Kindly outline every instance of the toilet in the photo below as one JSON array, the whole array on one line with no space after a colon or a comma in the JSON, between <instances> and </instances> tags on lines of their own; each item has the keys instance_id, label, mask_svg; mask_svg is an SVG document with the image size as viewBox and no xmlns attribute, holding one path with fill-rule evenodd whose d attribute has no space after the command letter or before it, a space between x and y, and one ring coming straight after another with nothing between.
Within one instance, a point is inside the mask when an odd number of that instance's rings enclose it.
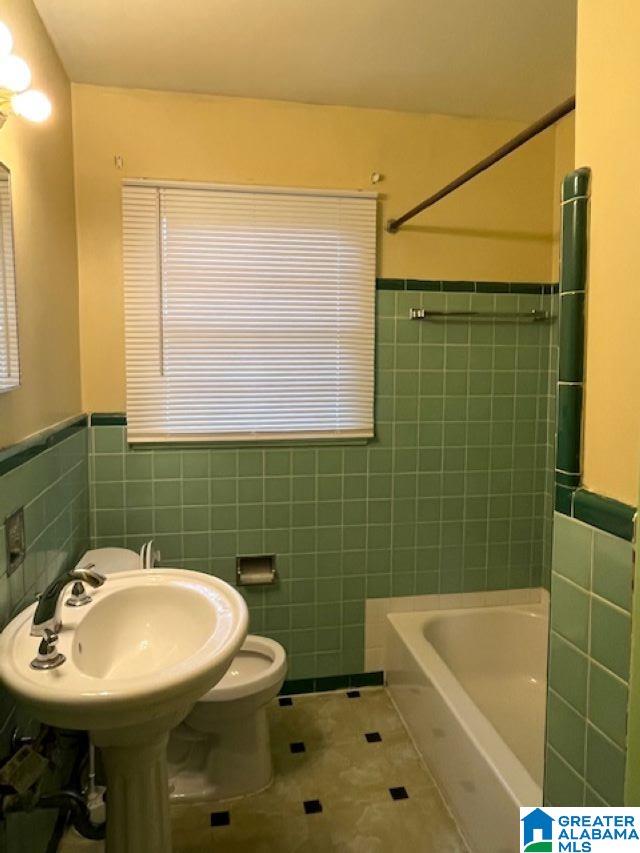
<instances>
[{"instance_id":1,"label":"toilet","mask_svg":"<svg viewBox=\"0 0 640 853\"><path fill-rule=\"evenodd\" d=\"M264 637L249 635L221 681L196 703L186 718L170 735L168 753L170 796L173 801L188 801L232 798L260 791L269 785L272 777L270 742L266 706L280 691L286 674L286 652L279 643Z\"/></svg>"},{"instance_id":2,"label":"toilet","mask_svg":"<svg viewBox=\"0 0 640 853\"><path fill-rule=\"evenodd\" d=\"M267 787L272 779L272 766L266 706L279 692L285 679L287 664L285 649L274 640L249 634L223 678L195 704L185 719L170 734L167 754L171 800L181 802L233 798L257 792ZM140 554L121 548L96 549L85 554L78 566L94 565L97 571L107 575L117 572L150 567L153 563L149 556L153 553L152 543L147 543Z\"/></svg>"}]
</instances>

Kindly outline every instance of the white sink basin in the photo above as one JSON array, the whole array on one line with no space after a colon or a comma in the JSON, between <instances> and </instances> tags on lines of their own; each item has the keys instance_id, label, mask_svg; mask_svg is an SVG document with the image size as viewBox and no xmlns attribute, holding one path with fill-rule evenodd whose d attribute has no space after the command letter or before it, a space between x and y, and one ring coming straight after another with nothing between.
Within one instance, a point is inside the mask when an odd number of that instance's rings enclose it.
<instances>
[{"instance_id":1,"label":"white sink basin","mask_svg":"<svg viewBox=\"0 0 640 853\"><path fill-rule=\"evenodd\" d=\"M21 612L0 635L0 677L10 691L41 721L60 727L92 730L131 725L193 703L221 678L246 637L248 620L245 602L231 586L216 578L200 573L174 569L159 569L111 574L101 588L91 591L93 602L81 608L62 607L63 625L56 648L68 659L57 669L40 671L30 668L40 640L29 635L35 604Z\"/></svg>"},{"instance_id":2,"label":"white sink basin","mask_svg":"<svg viewBox=\"0 0 640 853\"><path fill-rule=\"evenodd\" d=\"M14 618L0 635L0 679L17 699L40 721L63 728L90 730L95 743L102 749L109 788L107 823L107 850L133 849L157 853L170 850L166 769L166 739L169 731L185 717L194 703L221 679L246 638L249 618L244 600L230 585L210 575L178 569L151 569L111 574L98 590L90 590L93 600L83 607L61 607L62 624L56 649L67 657L59 667L43 671L31 668L41 638L30 636L35 603ZM145 800L146 820L140 820L138 796ZM128 847L119 847L125 837Z\"/></svg>"}]
</instances>

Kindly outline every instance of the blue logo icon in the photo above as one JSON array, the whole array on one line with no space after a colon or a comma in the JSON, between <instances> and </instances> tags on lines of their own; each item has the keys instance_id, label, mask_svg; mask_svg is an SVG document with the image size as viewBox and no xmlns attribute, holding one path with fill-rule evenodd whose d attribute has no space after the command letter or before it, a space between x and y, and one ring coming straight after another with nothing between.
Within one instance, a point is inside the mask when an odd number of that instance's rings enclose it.
<instances>
[{"instance_id":1,"label":"blue logo icon","mask_svg":"<svg viewBox=\"0 0 640 853\"><path fill-rule=\"evenodd\" d=\"M526 853L551 853L552 849L553 831L552 826L554 819L548 814L540 808L536 808L528 814L522 819L523 827L523 851Z\"/></svg>"}]
</instances>

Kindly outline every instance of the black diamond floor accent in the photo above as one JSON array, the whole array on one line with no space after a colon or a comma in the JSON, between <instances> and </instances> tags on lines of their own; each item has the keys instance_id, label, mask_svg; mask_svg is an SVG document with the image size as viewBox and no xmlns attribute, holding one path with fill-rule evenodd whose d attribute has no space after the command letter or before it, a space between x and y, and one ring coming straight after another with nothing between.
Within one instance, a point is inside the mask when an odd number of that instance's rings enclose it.
<instances>
[{"instance_id":1,"label":"black diamond floor accent","mask_svg":"<svg viewBox=\"0 0 640 853\"><path fill-rule=\"evenodd\" d=\"M382 736L377 732L370 732L365 734L365 739L366 737L367 742L372 743L382 742Z\"/></svg>"},{"instance_id":2,"label":"black diamond floor accent","mask_svg":"<svg viewBox=\"0 0 640 853\"><path fill-rule=\"evenodd\" d=\"M230 824L230 815L229 811L225 811L221 812L212 812L210 816L210 823L212 827L216 827L227 826Z\"/></svg>"},{"instance_id":3,"label":"black diamond floor accent","mask_svg":"<svg viewBox=\"0 0 640 853\"><path fill-rule=\"evenodd\" d=\"M321 802L318 800L309 800L303 802L304 810L306 814L313 814L322 812L323 808Z\"/></svg>"},{"instance_id":4,"label":"black diamond floor accent","mask_svg":"<svg viewBox=\"0 0 640 853\"><path fill-rule=\"evenodd\" d=\"M292 706L293 704L293 699L290 697L280 697L279 700L279 704L281 707Z\"/></svg>"},{"instance_id":5,"label":"black diamond floor accent","mask_svg":"<svg viewBox=\"0 0 640 853\"><path fill-rule=\"evenodd\" d=\"M360 698L361 695L359 690L349 690L351 691L347 691L347 697L351 699L356 698Z\"/></svg>"},{"instance_id":6,"label":"black diamond floor accent","mask_svg":"<svg viewBox=\"0 0 640 853\"><path fill-rule=\"evenodd\" d=\"M290 744L290 749L291 753L304 753L306 749L304 742L294 742Z\"/></svg>"},{"instance_id":7,"label":"black diamond floor accent","mask_svg":"<svg viewBox=\"0 0 640 853\"><path fill-rule=\"evenodd\" d=\"M403 787L393 787L389 789L389 791L391 796L393 800L398 800L407 799L409 796L405 788Z\"/></svg>"}]
</instances>

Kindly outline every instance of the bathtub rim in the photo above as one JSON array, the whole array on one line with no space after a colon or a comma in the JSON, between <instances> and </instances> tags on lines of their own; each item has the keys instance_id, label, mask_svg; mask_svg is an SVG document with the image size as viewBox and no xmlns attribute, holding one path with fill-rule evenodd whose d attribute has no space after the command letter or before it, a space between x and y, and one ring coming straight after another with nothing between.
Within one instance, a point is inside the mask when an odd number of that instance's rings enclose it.
<instances>
[{"instance_id":1,"label":"bathtub rim","mask_svg":"<svg viewBox=\"0 0 640 853\"><path fill-rule=\"evenodd\" d=\"M535 806L542 804L542 785L538 785L526 768L508 746L492 723L488 720L423 633L427 623L445 617L469 616L475 613L514 612L543 620L548 624L548 610L544 603L515 605L499 605L494 607L460 608L445 610L434 610L387 614L387 621L400 638L420 670L436 689L460 726L474 743L483 758L500 780L513 799L515 806Z\"/></svg>"}]
</instances>

